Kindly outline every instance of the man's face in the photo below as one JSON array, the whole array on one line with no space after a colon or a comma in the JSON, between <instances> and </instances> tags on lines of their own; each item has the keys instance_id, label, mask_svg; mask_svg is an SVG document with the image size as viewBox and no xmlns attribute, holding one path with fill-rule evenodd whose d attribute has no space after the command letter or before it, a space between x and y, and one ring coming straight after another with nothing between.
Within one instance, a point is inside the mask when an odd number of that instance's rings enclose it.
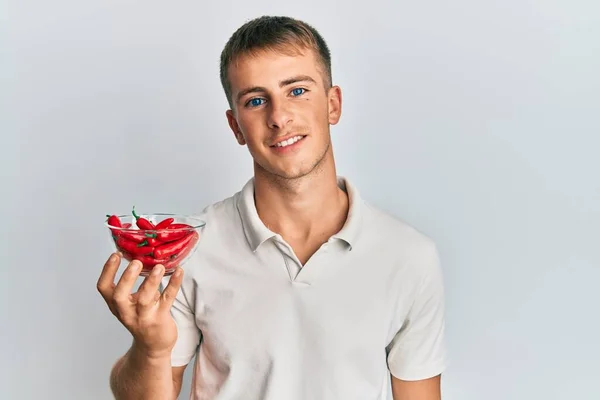
<instances>
[{"instance_id":1,"label":"man's face","mask_svg":"<svg viewBox=\"0 0 600 400\"><path fill-rule=\"evenodd\" d=\"M247 145L257 167L270 174L286 179L292 179L304 176L313 171L330 153L330 142L329 125L338 123L341 111L341 93L338 87L327 90L324 85L325 80L317 58L312 50L306 50L300 55L292 56L266 50L254 55L241 57L237 63L232 63L229 69L233 108L227 112L229 124L240 145Z\"/></svg>"}]
</instances>

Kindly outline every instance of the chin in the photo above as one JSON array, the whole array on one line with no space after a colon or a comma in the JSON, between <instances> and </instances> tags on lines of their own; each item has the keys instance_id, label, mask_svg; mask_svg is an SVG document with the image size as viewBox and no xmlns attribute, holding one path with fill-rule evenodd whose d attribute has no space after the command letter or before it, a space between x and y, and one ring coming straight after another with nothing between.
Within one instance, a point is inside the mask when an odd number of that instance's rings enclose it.
<instances>
[{"instance_id":1,"label":"chin","mask_svg":"<svg viewBox=\"0 0 600 400\"><path fill-rule=\"evenodd\" d=\"M290 180L298 179L308 175L312 172L310 169L303 170L305 169L297 170L299 169L286 169L272 168L268 169L262 168L267 174L272 176L277 179Z\"/></svg>"},{"instance_id":2,"label":"chin","mask_svg":"<svg viewBox=\"0 0 600 400\"><path fill-rule=\"evenodd\" d=\"M285 167L273 168L265 169L269 174L283 180L294 180L306 177L316 173L320 170L319 166L320 167L322 159L318 159L313 162L286 168Z\"/></svg>"},{"instance_id":3,"label":"chin","mask_svg":"<svg viewBox=\"0 0 600 400\"><path fill-rule=\"evenodd\" d=\"M285 172L277 175L281 178L288 180L293 180L302 178L311 174L312 171L308 170L310 171L303 171Z\"/></svg>"}]
</instances>

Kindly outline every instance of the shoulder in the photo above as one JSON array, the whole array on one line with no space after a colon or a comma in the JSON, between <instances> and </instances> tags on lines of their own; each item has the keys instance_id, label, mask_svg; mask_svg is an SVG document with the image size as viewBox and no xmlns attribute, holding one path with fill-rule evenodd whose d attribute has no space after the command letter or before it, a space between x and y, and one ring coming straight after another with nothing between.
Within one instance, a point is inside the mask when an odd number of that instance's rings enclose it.
<instances>
[{"instance_id":1,"label":"shoulder","mask_svg":"<svg viewBox=\"0 0 600 400\"><path fill-rule=\"evenodd\" d=\"M379 241L388 245L394 245L401 254L417 256L423 256L437 251L436 244L432 238L415 226L400 217L371 204L363 200L363 212L364 216L363 220L365 232Z\"/></svg>"},{"instance_id":2,"label":"shoulder","mask_svg":"<svg viewBox=\"0 0 600 400\"><path fill-rule=\"evenodd\" d=\"M239 218L239 214L237 206L238 204L238 199L241 194L239 191L227 197L209 204L205 206L199 213L195 214L195 216L203 220L207 223L207 227L210 225L226 223L228 221L237 221Z\"/></svg>"},{"instance_id":3,"label":"shoulder","mask_svg":"<svg viewBox=\"0 0 600 400\"><path fill-rule=\"evenodd\" d=\"M425 280L440 275L441 271L438 247L434 239L416 227L400 217L368 203L363 201L363 225L362 239L366 252L378 255L374 259L385 260L386 265L391 268L388 272L402 280L413 285L418 285Z\"/></svg>"},{"instance_id":4,"label":"shoulder","mask_svg":"<svg viewBox=\"0 0 600 400\"><path fill-rule=\"evenodd\" d=\"M197 283L196 279L200 276L196 273L203 269L205 265L215 254L219 255L234 248L240 248L244 246L243 237L241 231L240 215L237 208L237 200L239 192L236 193L217 201L205 205L191 216L203 221L205 225L201 228L200 237L196 249L193 255L186 263L186 274L184 277L184 286L187 285L189 290L193 290Z\"/></svg>"}]
</instances>

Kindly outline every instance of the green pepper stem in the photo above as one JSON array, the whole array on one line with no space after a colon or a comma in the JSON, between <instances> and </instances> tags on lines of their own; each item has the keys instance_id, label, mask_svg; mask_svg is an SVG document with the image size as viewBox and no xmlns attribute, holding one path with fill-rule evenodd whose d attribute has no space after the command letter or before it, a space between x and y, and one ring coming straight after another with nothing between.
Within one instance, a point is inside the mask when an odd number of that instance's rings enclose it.
<instances>
[{"instance_id":1,"label":"green pepper stem","mask_svg":"<svg viewBox=\"0 0 600 400\"><path fill-rule=\"evenodd\" d=\"M135 206L133 206L132 213L133 215L136 219L137 221L140 217L135 213Z\"/></svg>"}]
</instances>

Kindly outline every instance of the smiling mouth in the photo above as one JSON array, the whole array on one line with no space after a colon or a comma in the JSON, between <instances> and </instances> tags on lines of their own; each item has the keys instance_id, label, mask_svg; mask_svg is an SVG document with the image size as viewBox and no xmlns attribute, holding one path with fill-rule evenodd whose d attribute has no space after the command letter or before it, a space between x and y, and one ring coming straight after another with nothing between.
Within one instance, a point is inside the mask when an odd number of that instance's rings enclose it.
<instances>
[{"instance_id":1,"label":"smiling mouth","mask_svg":"<svg viewBox=\"0 0 600 400\"><path fill-rule=\"evenodd\" d=\"M283 141L269 147L279 148L283 148L292 145L305 138L307 136L305 135L298 135Z\"/></svg>"}]
</instances>

